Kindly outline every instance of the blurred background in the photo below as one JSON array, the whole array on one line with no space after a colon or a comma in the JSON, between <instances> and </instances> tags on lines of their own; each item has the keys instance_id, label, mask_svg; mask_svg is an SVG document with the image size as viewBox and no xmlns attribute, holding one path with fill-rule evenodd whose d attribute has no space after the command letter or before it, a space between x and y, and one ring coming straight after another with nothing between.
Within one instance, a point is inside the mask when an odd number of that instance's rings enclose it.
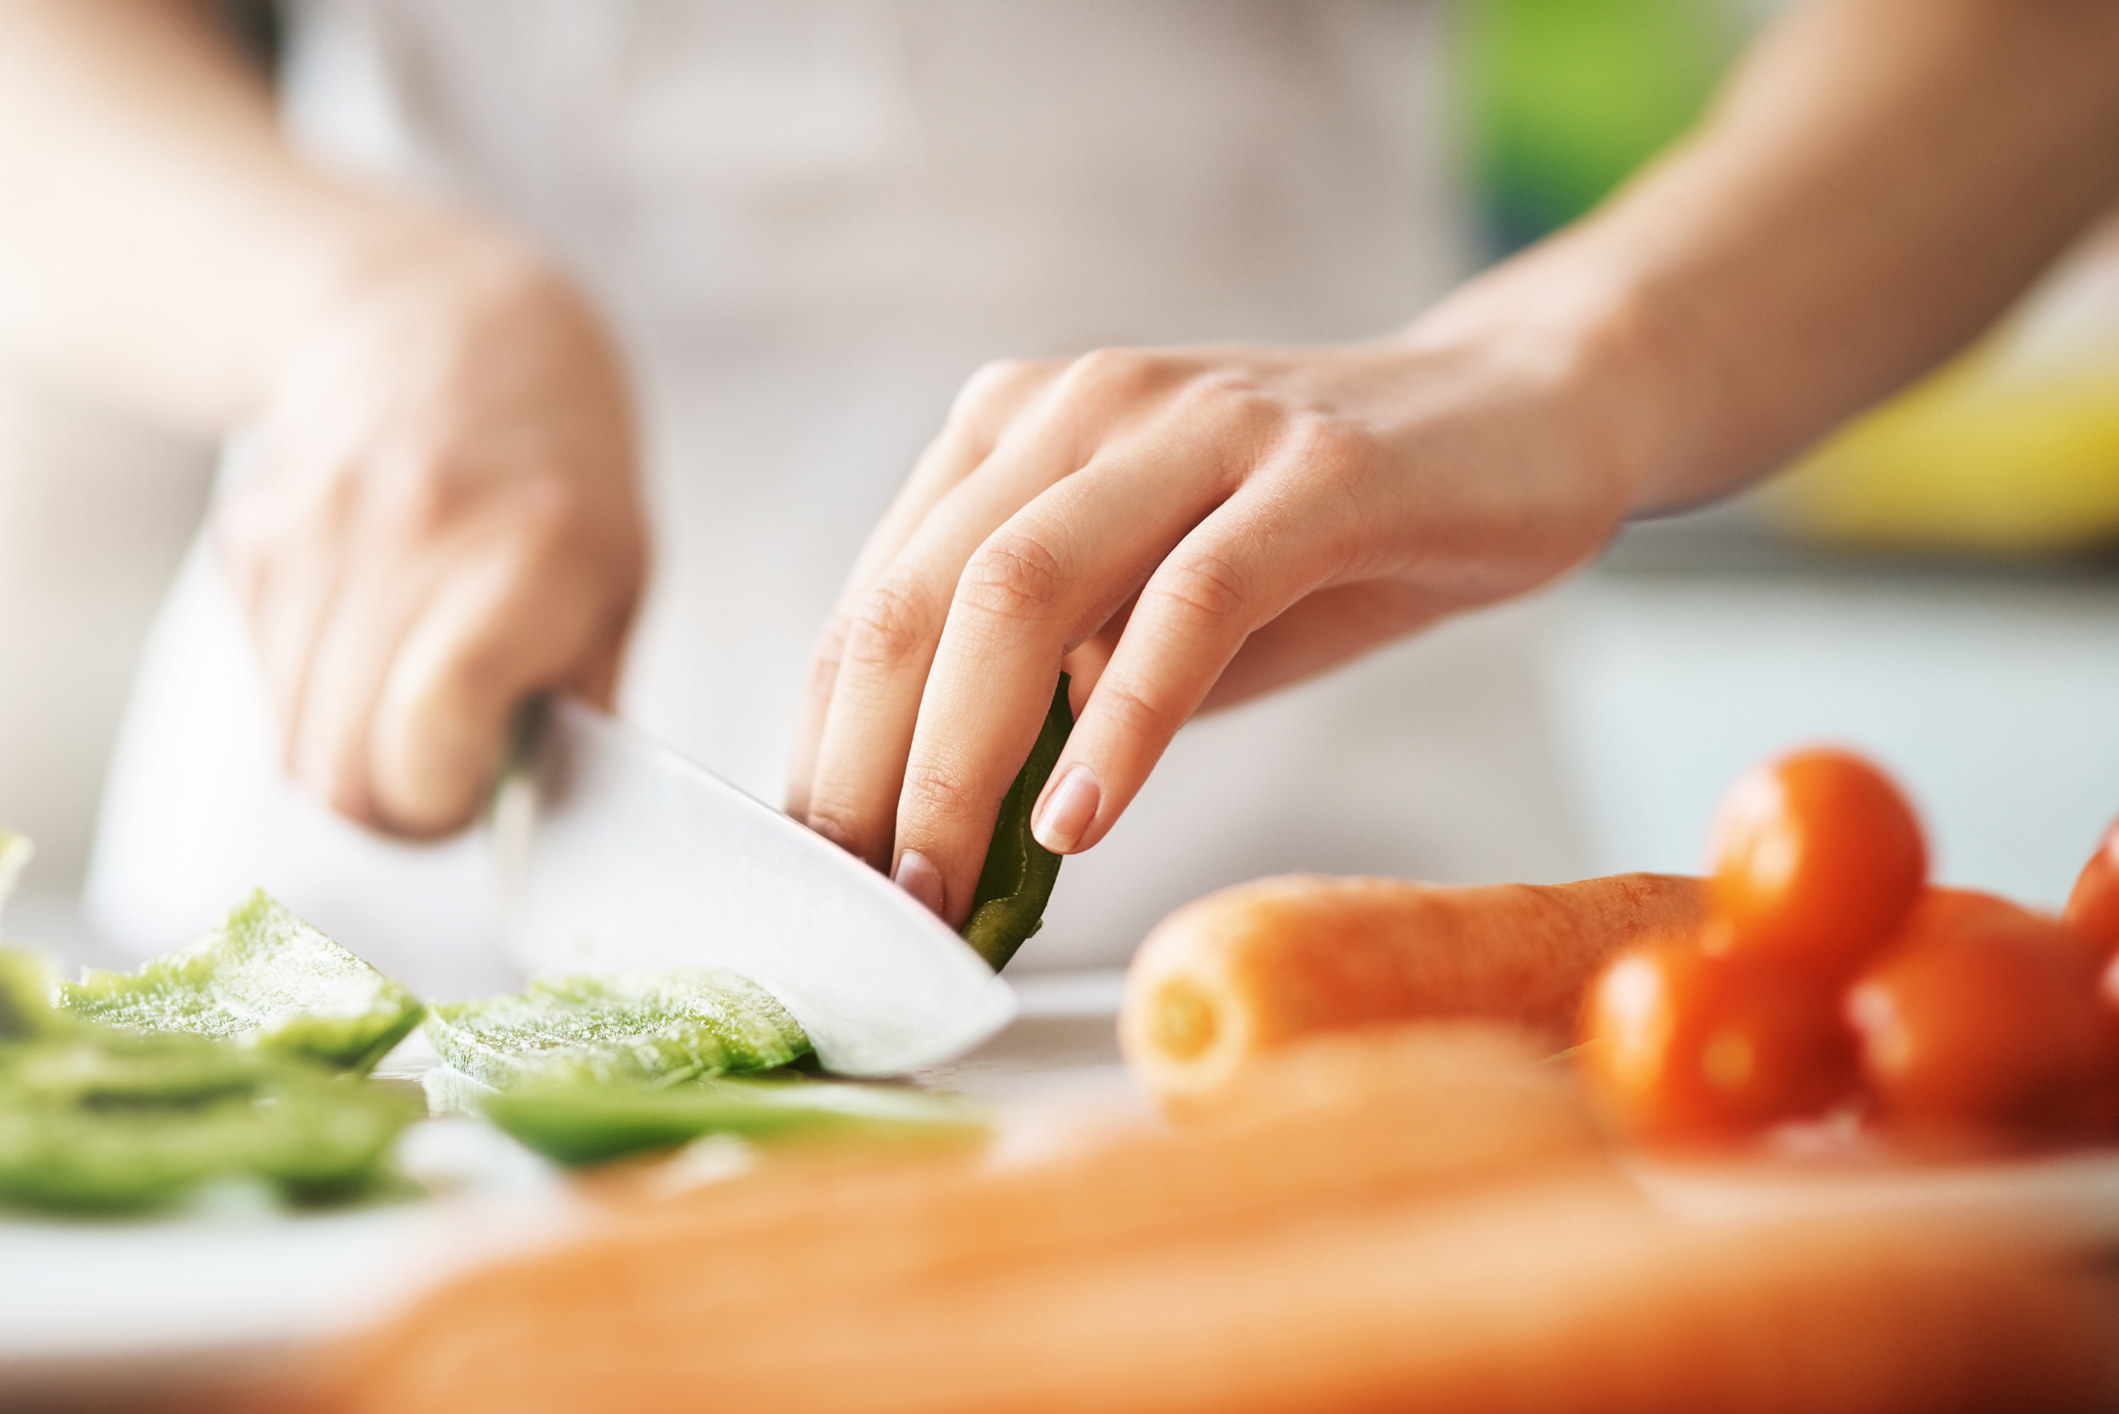
<instances>
[{"instance_id":1,"label":"blurred background","mask_svg":"<svg viewBox=\"0 0 2119 1414\"><path fill-rule=\"evenodd\" d=\"M2119 538L2119 243L2091 241L1987 340L1942 374L1850 427L1743 502L1627 530L1596 569L1539 600L1452 625L1356 671L1382 675L1411 707L1391 761L1292 755L1262 770L1312 780L1308 836L1345 845L1304 859L1262 844L1172 874L1173 900L1243 875L1321 863L1457 881L1693 867L1712 800L1749 760L1795 742L1824 738L1859 744L1902 774L1931 818L1944 876L2054 905L2119 801L2119 577L2108 551ZM93 952L72 905L88 856L105 764L147 624L205 508L216 449L172 437L20 369L0 368L0 816L36 837L40 853L7 926L20 936ZM1441 102L1414 111L1443 155L1441 182L1419 195L1419 249L1406 255L1420 298L1579 216L1686 127L1745 38L1774 8L1761 0L1459 0L1437 25ZM1114 960L1138 937L1137 920L1099 913L1086 859L1025 965ZM893 399L904 459L941 417L955 383L980 358L1016 349L969 347L864 398ZM1206 721L1159 791L1220 792L1225 810L1245 809L1214 755L1224 722ZM294 64L280 13L256 4L232 10L266 63ZM711 712L649 723L715 765ZM1292 721L1330 715L1329 689L1305 688L1262 710ZM1407 835L1385 797L1424 793L1433 825ZM1241 334L1241 311L1220 311L1198 337ZM686 631L667 608L643 630L650 637ZM1367 319L1381 329L1414 312L1393 307ZM1487 797L1546 804L1496 813Z\"/></svg>"}]
</instances>

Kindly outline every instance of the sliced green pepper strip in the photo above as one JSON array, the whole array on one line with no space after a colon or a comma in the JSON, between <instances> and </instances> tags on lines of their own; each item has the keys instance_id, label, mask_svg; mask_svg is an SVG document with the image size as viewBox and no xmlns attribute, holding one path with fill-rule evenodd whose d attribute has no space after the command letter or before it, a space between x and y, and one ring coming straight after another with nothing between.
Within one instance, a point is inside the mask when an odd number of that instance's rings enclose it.
<instances>
[{"instance_id":1,"label":"sliced green pepper strip","mask_svg":"<svg viewBox=\"0 0 2119 1414\"><path fill-rule=\"evenodd\" d=\"M142 1031L177 1032L242 1042L273 1054L296 1057L363 1074L418 1024L425 1008L407 991L259 890L227 913L213 931L186 949L152 960L134 973L86 970L80 982L60 985L58 1004L81 1019Z\"/></svg>"},{"instance_id":2,"label":"sliced green pepper strip","mask_svg":"<svg viewBox=\"0 0 2119 1414\"><path fill-rule=\"evenodd\" d=\"M954 1097L903 1087L788 1079L723 1079L656 1087L635 1082L595 1085L545 1083L522 1086L484 1097L482 1111L501 1128L534 1151L563 1165L578 1166L672 1148L715 1133L763 1141L795 1135L857 1136L869 1140L947 1141L978 1137L987 1127L978 1112Z\"/></svg>"},{"instance_id":3,"label":"sliced green pepper strip","mask_svg":"<svg viewBox=\"0 0 2119 1414\"><path fill-rule=\"evenodd\" d=\"M304 1201L340 1196L366 1188L381 1176L390 1144L418 1113L407 1097L379 1086L336 1077L308 1063L178 1033L144 1035L78 1023L58 1038L0 1047L0 1200L47 1209L93 1212L139 1211L171 1206L211 1179L249 1174L272 1183L283 1195Z\"/></svg>"},{"instance_id":4,"label":"sliced green pepper strip","mask_svg":"<svg viewBox=\"0 0 2119 1414\"><path fill-rule=\"evenodd\" d=\"M1058 875L1061 857L1044 848L1031 833L1031 814L1071 731L1073 720L1069 698L1069 674L1061 673L1042 729L1025 764L1005 795L962 936L998 972L1038 930Z\"/></svg>"},{"instance_id":5,"label":"sliced green pepper strip","mask_svg":"<svg viewBox=\"0 0 2119 1414\"><path fill-rule=\"evenodd\" d=\"M667 973L537 979L522 993L436 1006L426 1028L438 1053L459 1071L482 1083L502 1088L530 1081L633 1081L657 1084L779 1067L809 1052L809 1041L797 1022L771 994L737 973L702 969Z\"/></svg>"}]
</instances>

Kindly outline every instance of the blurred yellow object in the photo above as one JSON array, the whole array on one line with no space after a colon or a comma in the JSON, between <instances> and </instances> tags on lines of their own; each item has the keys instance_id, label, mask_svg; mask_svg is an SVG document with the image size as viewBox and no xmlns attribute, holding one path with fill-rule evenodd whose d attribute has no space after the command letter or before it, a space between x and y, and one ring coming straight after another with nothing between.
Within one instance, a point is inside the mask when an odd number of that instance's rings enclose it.
<instances>
[{"instance_id":1,"label":"blurred yellow object","mask_svg":"<svg viewBox=\"0 0 2119 1414\"><path fill-rule=\"evenodd\" d=\"M1806 538L1833 544L1879 549L1952 551L1995 556L2052 554L2079 551L2119 540L2119 362L2054 371L2001 373L1991 353L1978 351L1844 428L1775 482L1761 499L1778 523Z\"/></svg>"}]
</instances>

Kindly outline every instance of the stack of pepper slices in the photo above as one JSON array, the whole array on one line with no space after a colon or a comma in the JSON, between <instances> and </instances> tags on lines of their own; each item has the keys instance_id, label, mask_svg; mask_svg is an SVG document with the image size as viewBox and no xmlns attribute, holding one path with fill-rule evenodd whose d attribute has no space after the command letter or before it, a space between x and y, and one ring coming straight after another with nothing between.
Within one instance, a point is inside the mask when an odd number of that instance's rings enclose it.
<instances>
[{"instance_id":1,"label":"stack of pepper slices","mask_svg":"<svg viewBox=\"0 0 2119 1414\"><path fill-rule=\"evenodd\" d=\"M1850 1119L1916 1143L1975 1148L2119 1135L2119 824L2114 826L2081 874L2061 918L1986 893L1929 885L1923 830L1903 792L1874 764L1841 749L1809 749L1765 763L1738 779L1719 807L1710 834L1709 919L1695 938L1621 952L1594 981L1585 1003L1581 1060L1595 1094L1623 1128L1662 1140L1738 1136L1794 1121Z\"/></svg>"}]
</instances>

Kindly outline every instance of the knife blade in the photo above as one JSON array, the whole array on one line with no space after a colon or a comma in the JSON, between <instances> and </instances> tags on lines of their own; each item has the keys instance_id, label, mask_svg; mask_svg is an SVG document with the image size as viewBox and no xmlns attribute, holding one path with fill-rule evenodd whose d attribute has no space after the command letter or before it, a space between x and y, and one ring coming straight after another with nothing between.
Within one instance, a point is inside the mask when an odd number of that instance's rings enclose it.
<instances>
[{"instance_id":1,"label":"knife blade","mask_svg":"<svg viewBox=\"0 0 2119 1414\"><path fill-rule=\"evenodd\" d=\"M893 1075L959 1055L998 1031L1014 1015L1013 991L945 924L865 863L629 724L572 700L551 699L527 716L491 817L503 934L516 961L540 973L637 971L673 967L720 967L745 975L774 993L804 1028L825 1068L847 1075Z\"/></svg>"}]
</instances>

